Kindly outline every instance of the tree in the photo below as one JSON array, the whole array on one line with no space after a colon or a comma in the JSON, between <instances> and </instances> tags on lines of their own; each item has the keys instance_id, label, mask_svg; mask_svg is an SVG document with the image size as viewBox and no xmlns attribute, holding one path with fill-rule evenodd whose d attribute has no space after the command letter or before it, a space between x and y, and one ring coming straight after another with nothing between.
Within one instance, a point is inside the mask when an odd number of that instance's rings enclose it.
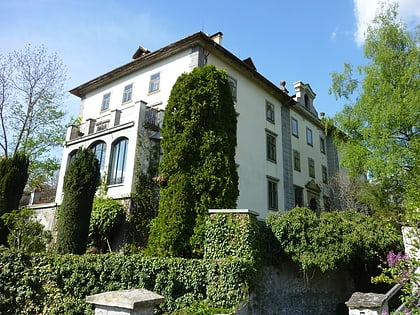
<instances>
[{"instance_id":1,"label":"tree","mask_svg":"<svg viewBox=\"0 0 420 315\"><path fill-rule=\"evenodd\" d=\"M418 178L420 155L419 145L420 137L420 64L420 26L417 27L415 34L409 32L406 26L397 20L396 5L383 5L368 29L364 50L364 55L368 61L366 65L358 67L355 75L352 65L345 64L343 73L333 73L331 92L335 94L336 98L343 97L349 102L334 118L336 127L346 135L339 142L342 164L353 178L365 174L376 187L380 187L383 193L381 195L394 202L394 208L399 209L410 194L413 185L419 184L411 178Z\"/></svg>"},{"instance_id":2,"label":"tree","mask_svg":"<svg viewBox=\"0 0 420 315\"><path fill-rule=\"evenodd\" d=\"M110 240L111 240L116 230L124 221L126 212L123 204L117 200L103 196L94 197L92 211L90 219L89 232L89 240L92 246L94 246L100 252L112 251Z\"/></svg>"},{"instance_id":3,"label":"tree","mask_svg":"<svg viewBox=\"0 0 420 315\"><path fill-rule=\"evenodd\" d=\"M45 231L43 225L32 217L36 212L31 209L25 208L20 210L13 210L12 212L3 214L2 218L6 226L10 232L7 238L8 244L11 249L19 250L27 253L36 252L44 252L48 243L52 240L51 231Z\"/></svg>"},{"instance_id":4,"label":"tree","mask_svg":"<svg viewBox=\"0 0 420 315\"><path fill-rule=\"evenodd\" d=\"M196 68L191 73L181 75L173 87L165 112L162 130L162 148L164 153L160 167L161 177L165 179L166 185L161 188L158 215L152 222L148 250L157 255L168 256L201 256L203 252L204 228L207 213L209 208L235 208L238 194L238 176L234 157L236 146L236 129L237 121L230 87L226 73L219 71L213 66L207 66L203 68Z\"/></svg>"},{"instance_id":5,"label":"tree","mask_svg":"<svg viewBox=\"0 0 420 315\"><path fill-rule=\"evenodd\" d=\"M92 210L93 199L100 179L99 163L94 154L90 149L84 149L80 148L71 162L66 171L63 188L64 194L62 204L58 212L57 225L57 253L68 253L81 254L85 253L87 245L90 219Z\"/></svg>"},{"instance_id":6,"label":"tree","mask_svg":"<svg viewBox=\"0 0 420 315\"><path fill-rule=\"evenodd\" d=\"M19 208L19 201L21 197L28 178L28 173L29 159L23 152L18 152L12 157L0 159L0 217L3 215ZM0 219L0 244L7 245L7 237L9 232L6 226L3 223Z\"/></svg>"},{"instance_id":7,"label":"tree","mask_svg":"<svg viewBox=\"0 0 420 315\"><path fill-rule=\"evenodd\" d=\"M66 78L65 69L61 60L54 54L48 54L46 47L33 47L29 45L23 50L10 52L7 56L0 56L0 156L11 157L19 151L24 152L29 158L31 162L30 169L30 182L37 186L38 177L47 175L52 176L59 167L57 159L52 157L48 154L53 148L62 144L65 136L65 127L62 121L66 113L61 109L64 92L64 82Z\"/></svg>"}]
</instances>

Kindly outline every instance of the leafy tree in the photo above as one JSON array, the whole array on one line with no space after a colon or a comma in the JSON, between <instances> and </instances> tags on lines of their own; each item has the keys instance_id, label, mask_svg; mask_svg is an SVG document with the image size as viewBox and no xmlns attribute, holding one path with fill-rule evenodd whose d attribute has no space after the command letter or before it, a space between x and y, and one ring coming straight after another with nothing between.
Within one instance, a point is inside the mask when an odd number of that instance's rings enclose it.
<instances>
[{"instance_id":1,"label":"leafy tree","mask_svg":"<svg viewBox=\"0 0 420 315\"><path fill-rule=\"evenodd\" d=\"M62 204L58 212L57 225L57 253L68 253L81 254L85 253L88 239L89 227L93 200L100 177L99 163L94 154L90 149L86 149L80 148L77 152L73 161L71 162L66 171L63 188L64 194Z\"/></svg>"},{"instance_id":2,"label":"leafy tree","mask_svg":"<svg viewBox=\"0 0 420 315\"><path fill-rule=\"evenodd\" d=\"M20 210L13 210L12 212L3 214L2 219L10 232L8 236L8 244L11 249L19 250L25 252L44 252L48 243L52 240L51 231L45 231L43 225L33 218L35 211L31 209L25 208Z\"/></svg>"},{"instance_id":3,"label":"leafy tree","mask_svg":"<svg viewBox=\"0 0 420 315\"><path fill-rule=\"evenodd\" d=\"M203 252L204 230L207 213L209 208L235 208L238 194L238 177L234 158L236 145L236 129L237 121L230 87L226 73L218 70L213 66L207 66L202 68L196 68L191 73L181 75L173 87L165 112L162 130L162 148L164 153L160 168L161 177L165 180L166 186L161 188L158 216L152 221L151 234L149 239L148 250L157 255L170 256L201 256Z\"/></svg>"},{"instance_id":4,"label":"leafy tree","mask_svg":"<svg viewBox=\"0 0 420 315\"><path fill-rule=\"evenodd\" d=\"M350 176L368 175L375 185L383 191L380 195L388 200L392 197L397 209L402 205L401 201L408 198L413 189L412 185L418 186L418 180L412 182L412 178L419 178L419 170L420 152L419 148L420 134L420 93L420 27L418 26L415 34L409 32L406 26L397 19L396 5L384 5L368 29L364 50L364 55L369 62L365 65L355 68L345 63L343 73L333 73L331 91L337 98L342 97L349 102L335 118L335 126L347 136L342 138L339 144L342 164L348 169ZM417 208L420 200L417 200Z\"/></svg>"},{"instance_id":5,"label":"leafy tree","mask_svg":"<svg viewBox=\"0 0 420 315\"><path fill-rule=\"evenodd\" d=\"M121 225L125 218L125 209L123 204L117 200L111 198L101 197L95 197L93 203L93 207L90 219L89 234L89 239L93 246L102 252L107 249L111 252L112 251L110 241L117 227Z\"/></svg>"},{"instance_id":6,"label":"leafy tree","mask_svg":"<svg viewBox=\"0 0 420 315\"><path fill-rule=\"evenodd\" d=\"M386 221L377 219L355 211L344 211L322 212L319 217L312 210L305 208L295 208L283 214L268 215L266 222L278 240L286 255L298 264L302 270L307 271L315 268L322 271L333 270L342 267L348 267L360 261L364 264L376 259L379 253L384 257L391 248L402 248L402 240L399 232L393 225Z\"/></svg>"},{"instance_id":7,"label":"leafy tree","mask_svg":"<svg viewBox=\"0 0 420 315\"><path fill-rule=\"evenodd\" d=\"M27 156L21 152L17 152L13 157L0 159L0 218L4 213L9 213L13 210L17 210L19 207L19 201L21 197L28 178L28 173L29 161ZM0 244L7 245L7 240L8 230L0 219Z\"/></svg>"},{"instance_id":8,"label":"leafy tree","mask_svg":"<svg viewBox=\"0 0 420 315\"><path fill-rule=\"evenodd\" d=\"M64 94L64 82L66 78L65 69L61 60L54 54L48 54L46 47L33 47L29 45L24 49L20 51L14 51L5 56L0 54L0 156L11 157L19 151L23 152L31 159L30 172L30 181L32 185L39 185L39 178L46 175L53 176L54 172L58 170L59 164L56 158L51 157L49 153L54 147L61 146L65 135L65 127L62 121L65 114L62 108L62 101Z\"/></svg>"}]
</instances>

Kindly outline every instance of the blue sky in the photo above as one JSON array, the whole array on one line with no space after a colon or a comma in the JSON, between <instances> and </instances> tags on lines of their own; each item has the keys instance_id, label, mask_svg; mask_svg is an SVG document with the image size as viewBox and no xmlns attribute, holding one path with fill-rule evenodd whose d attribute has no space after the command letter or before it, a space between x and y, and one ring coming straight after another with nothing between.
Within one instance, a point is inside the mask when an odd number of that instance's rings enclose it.
<instances>
[{"instance_id":1,"label":"blue sky","mask_svg":"<svg viewBox=\"0 0 420 315\"><path fill-rule=\"evenodd\" d=\"M278 0L262 1L182 1L158 0L152 1L130 0L0 0L0 54L22 49L27 45L45 45L50 52L56 52L67 67L69 78L66 85L68 90L129 61L139 44L153 51L198 31L213 34L220 31L224 34L223 46L242 59L251 57L259 72L276 85L282 80L287 81L287 88L293 93L292 83L298 81L309 83L317 95L315 105L319 112L324 112L330 117L343 108L343 101L337 101L328 92L331 82L330 72L342 70L344 61L356 65L363 64L363 24L374 15L377 0L319 0L284 1ZM399 0L402 19L409 25L420 23L420 0ZM71 116L78 116L79 99L69 94L64 105Z\"/></svg>"}]
</instances>

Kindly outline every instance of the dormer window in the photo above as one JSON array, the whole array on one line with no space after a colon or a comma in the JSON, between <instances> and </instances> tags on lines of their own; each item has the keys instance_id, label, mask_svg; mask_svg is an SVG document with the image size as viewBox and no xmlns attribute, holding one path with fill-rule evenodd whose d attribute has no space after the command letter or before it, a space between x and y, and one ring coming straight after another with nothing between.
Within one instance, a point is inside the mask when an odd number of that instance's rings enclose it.
<instances>
[{"instance_id":1,"label":"dormer window","mask_svg":"<svg viewBox=\"0 0 420 315\"><path fill-rule=\"evenodd\" d=\"M307 94L304 95L304 100L305 108L309 110L310 108L310 102L309 98Z\"/></svg>"}]
</instances>

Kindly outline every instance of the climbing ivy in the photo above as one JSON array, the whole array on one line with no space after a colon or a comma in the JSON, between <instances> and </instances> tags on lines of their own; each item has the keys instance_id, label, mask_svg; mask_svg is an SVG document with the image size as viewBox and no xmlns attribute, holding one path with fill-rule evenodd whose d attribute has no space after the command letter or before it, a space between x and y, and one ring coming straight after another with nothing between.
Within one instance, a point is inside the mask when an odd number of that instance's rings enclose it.
<instances>
[{"instance_id":1,"label":"climbing ivy","mask_svg":"<svg viewBox=\"0 0 420 315\"><path fill-rule=\"evenodd\" d=\"M389 222L368 216L355 211L345 211L323 212L319 217L312 210L305 208L296 208L283 214L271 215L267 217L267 225L272 230L285 254L298 264L303 271L316 268L322 271L335 270L339 267L349 266L357 261L369 262L381 255L385 256L388 251L393 248L401 248L402 240L399 231Z\"/></svg>"}]
</instances>

